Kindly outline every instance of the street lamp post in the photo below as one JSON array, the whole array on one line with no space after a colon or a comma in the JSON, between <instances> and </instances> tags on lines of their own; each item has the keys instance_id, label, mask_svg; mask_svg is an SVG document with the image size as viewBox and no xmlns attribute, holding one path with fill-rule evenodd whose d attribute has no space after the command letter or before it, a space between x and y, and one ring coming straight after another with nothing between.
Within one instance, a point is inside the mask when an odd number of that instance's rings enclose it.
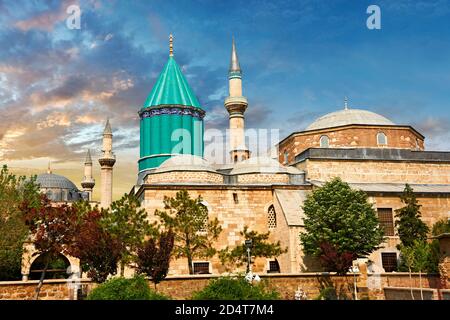
<instances>
[{"instance_id":1,"label":"street lamp post","mask_svg":"<svg viewBox=\"0 0 450 320\"><path fill-rule=\"evenodd\" d=\"M252 241L250 238L249 240L245 240L245 244L247 251L247 274L251 272L251 255Z\"/></svg>"}]
</instances>

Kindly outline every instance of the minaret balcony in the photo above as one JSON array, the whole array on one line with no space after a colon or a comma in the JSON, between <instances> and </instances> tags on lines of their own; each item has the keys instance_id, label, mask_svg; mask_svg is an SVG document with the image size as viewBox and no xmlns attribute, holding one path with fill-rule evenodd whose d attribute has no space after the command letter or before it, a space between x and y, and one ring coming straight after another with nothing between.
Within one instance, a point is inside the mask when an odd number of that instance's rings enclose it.
<instances>
[{"instance_id":1,"label":"minaret balcony","mask_svg":"<svg viewBox=\"0 0 450 320\"><path fill-rule=\"evenodd\" d=\"M115 156L111 156L113 157L106 157L100 158L98 159L99 163L102 167L112 167L114 165L116 161Z\"/></svg>"},{"instance_id":2,"label":"minaret balcony","mask_svg":"<svg viewBox=\"0 0 450 320\"><path fill-rule=\"evenodd\" d=\"M240 112L240 113L244 113L248 105L248 101L247 101L246 97L241 96L239 97L227 97L225 100L224 104L227 109L229 113Z\"/></svg>"}]
</instances>

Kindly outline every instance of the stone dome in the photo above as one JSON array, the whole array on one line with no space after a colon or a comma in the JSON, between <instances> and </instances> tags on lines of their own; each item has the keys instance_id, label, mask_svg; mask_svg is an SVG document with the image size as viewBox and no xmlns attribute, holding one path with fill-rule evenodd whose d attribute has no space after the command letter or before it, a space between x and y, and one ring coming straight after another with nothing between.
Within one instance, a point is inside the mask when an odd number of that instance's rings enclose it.
<instances>
[{"instance_id":1,"label":"stone dome","mask_svg":"<svg viewBox=\"0 0 450 320\"><path fill-rule=\"evenodd\" d=\"M75 201L83 198L83 194L81 193L73 182L63 176L51 173L45 173L37 176L36 182L40 187L41 192L45 193L51 201Z\"/></svg>"},{"instance_id":2,"label":"stone dome","mask_svg":"<svg viewBox=\"0 0 450 320\"><path fill-rule=\"evenodd\" d=\"M36 183L40 185L41 188L56 188L61 189L78 190L75 184L71 181L65 177L63 176L51 173L45 173L37 176Z\"/></svg>"},{"instance_id":3,"label":"stone dome","mask_svg":"<svg viewBox=\"0 0 450 320\"><path fill-rule=\"evenodd\" d=\"M246 160L235 164L233 168L230 173L233 174L259 173L291 173L291 170L281 164L276 160L269 157L252 157Z\"/></svg>"},{"instance_id":4,"label":"stone dome","mask_svg":"<svg viewBox=\"0 0 450 320\"><path fill-rule=\"evenodd\" d=\"M178 155L170 158L164 161L155 171L155 173L158 173L170 171L211 171L216 172L212 165L206 160L201 157L192 155Z\"/></svg>"},{"instance_id":5,"label":"stone dome","mask_svg":"<svg viewBox=\"0 0 450 320\"><path fill-rule=\"evenodd\" d=\"M345 109L330 113L329 113L317 119L304 130L314 130L328 128L353 124L368 125L394 125L394 123L385 117L376 113L370 111L358 109Z\"/></svg>"}]
</instances>

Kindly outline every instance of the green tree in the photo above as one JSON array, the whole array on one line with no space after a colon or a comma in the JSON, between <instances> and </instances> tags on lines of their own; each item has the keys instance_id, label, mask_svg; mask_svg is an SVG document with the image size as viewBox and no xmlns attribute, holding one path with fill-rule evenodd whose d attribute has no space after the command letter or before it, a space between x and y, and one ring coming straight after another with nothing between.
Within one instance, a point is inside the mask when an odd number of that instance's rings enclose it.
<instances>
[{"instance_id":1,"label":"green tree","mask_svg":"<svg viewBox=\"0 0 450 320\"><path fill-rule=\"evenodd\" d=\"M112 203L109 211L102 218L102 223L106 231L119 241L122 245L121 256L121 274L123 277L125 265L131 261L136 252L137 247L144 241L145 236L151 232L151 228L145 209L140 207L140 201L133 195L129 194L125 194L122 198Z\"/></svg>"},{"instance_id":2,"label":"green tree","mask_svg":"<svg viewBox=\"0 0 450 320\"><path fill-rule=\"evenodd\" d=\"M412 246L416 240L425 241L429 230L428 226L421 220L421 214L420 210L421 206L418 202L412 188L407 183L403 193L400 197L405 206L399 209L395 210L395 216L397 219L395 223L401 241L404 246Z\"/></svg>"},{"instance_id":3,"label":"green tree","mask_svg":"<svg viewBox=\"0 0 450 320\"><path fill-rule=\"evenodd\" d=\"M446 233L450 233L450 219L442 219L434 223L434 224L432 228L432 235L435 236Z\"/></svg>"},{"instance_id":4,"label":"green tree","mask_svg":"<svg viewBox=\"0 0 450 320\"><path fill-rule=\"evenodd\" d=\"M353 189L339 178L335 178L310 193L304 203L303 209L305 214L304 223L305 230L300 235L300 239L305 253L319 258L326 253L323 252L324 243L330 246L340 254L344 254L348 253L353 254L355 258L361 257L365 257L375 250L378 249L383 240L383 231L379 226L379 222L375 211L372 206L368 201L366 193L362 191Z\"/></svg>"},{"instance_id":5,"label":"green tree","mask_svg":"<svg viewBox=\"0 0 450 320\"><path fill-rule=\"evenodd\" d=\"M27 237L28 233L28 229L23 218L19 205L26 199L30 200L30 205L37 207L39 204L39 187L35 182L35 176L28 179L24 176L17 176L9 172L6 165L0 170L0 280L18 280L21 276L21 262L23 251L23 244Z\"/></svg>"},{"instance_id":6,"label":"green tree","mask_svg":"<svg viewBox=\"0 0 450 320\"><path fill-rule=\"evenodd\" d=\"M251 259L254 263L256 257L275 258L282 254L287 252L287 248L282 248L280 242L272 243L268 241L270 232L264 233L259 233L255 231L249 231L248 226L244 226L244 230L240 232L241 237L244 239L242 244L231 249L228 246L219 252L219 257L222 263L228 270L232 267L239 267L246 264L248 259L247 256L247 248L245 245L245 240L252 240Z\"/></svg>"},{"instance_id":7,"label":"green tree","mask_svg":"<svg viewBox=\"0 0 450 320\"><path fill-rule=\"evenodd\" d=\"M433 255L433 249L431 248L431 244L419 239L414 241L411 245L407 246L402 244L399 246L401 255L402 263L407 266L411 279L411 272L419 272L419 282L420 288L421 298L423 301L422 278L422 273L427 272L430 267L430 262L434 259L430 256ZM412 294L412 290L411 288L411 296Z\"/></svg>"},{"instance_id":8,"label":"green tree","mask_svg":"<svg viewBox=\"0 0 450 320\"><path fill-rule=\"evenodd\" d=\"M186 258L188 263L189 273L193 275L193 267L192 263L194 258L209 258L216 254L213 244L217 239L222 229L217 218L213 219L208 219L208 214L207 210L202 204L202 197L192 199L186 190L182 190L176 193L175 198L169 197L164 197L164 210L156 210L155 215L159 217L162 229L168 230L172 230L174 234L174 253L177 258L181 257Z\"/></svg>"},{"instance_id":9,"label":"green tree","mask_svg":"<svg viewBox=\"0 0 450 320\"><path fill-rule=\"evenodd\" d=\"M249 283L244 277L233 278L227 277L222 277L217 279L212 279L205 288L193 294L193 300L275 300L280 299L280 294L276 291L269 288L265 282L262 282L254 284Z\"/></svg>"}]
</instances>

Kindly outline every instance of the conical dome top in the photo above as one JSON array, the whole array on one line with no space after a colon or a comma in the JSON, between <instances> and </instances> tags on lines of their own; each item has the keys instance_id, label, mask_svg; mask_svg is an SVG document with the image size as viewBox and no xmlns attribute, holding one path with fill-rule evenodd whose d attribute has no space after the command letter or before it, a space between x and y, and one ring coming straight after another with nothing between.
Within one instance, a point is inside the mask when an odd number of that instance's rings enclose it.
<instances>
[{"instance_id":1,"label":"conical dome top","mask_svg":"<svg viewBox=\"0 0 450 320\"><path fill-rule=\"evenodd\" d=\"M200 104L189 85L180 68L173 57L174 56L169 56L169 58L157 81L142 108L144 108L162 105L180 105L201 108Z\"/></svg>"}]
</instances>

